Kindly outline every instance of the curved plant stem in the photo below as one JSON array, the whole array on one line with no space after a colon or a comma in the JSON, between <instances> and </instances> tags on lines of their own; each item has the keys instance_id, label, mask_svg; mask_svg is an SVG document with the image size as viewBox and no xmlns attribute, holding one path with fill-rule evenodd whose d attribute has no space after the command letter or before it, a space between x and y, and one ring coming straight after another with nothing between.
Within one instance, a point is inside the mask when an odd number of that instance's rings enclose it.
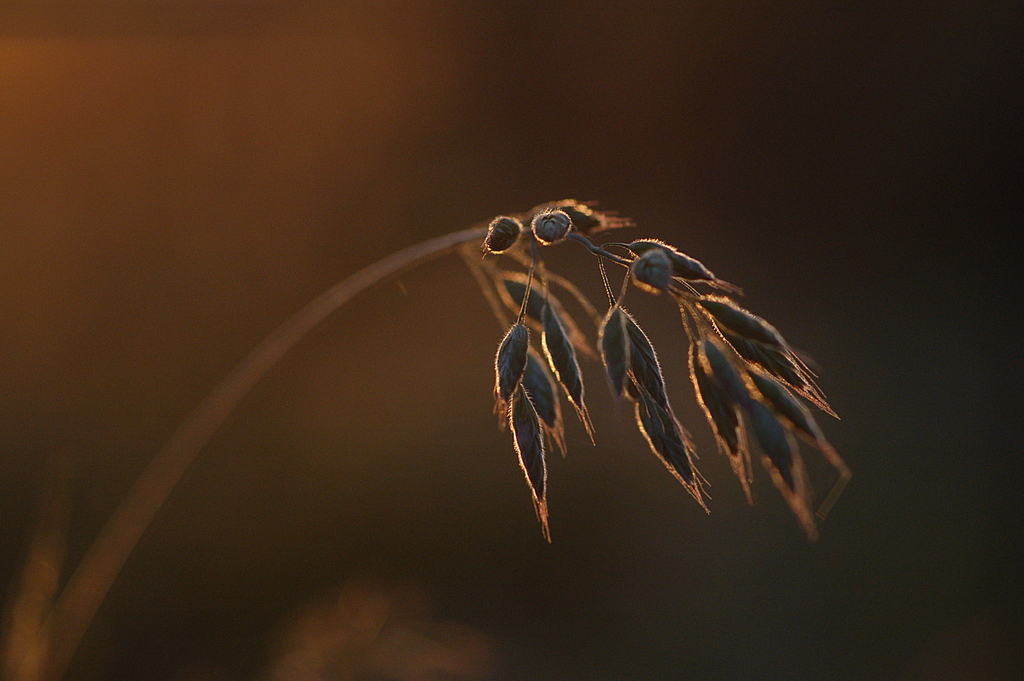
<instances>
[{"instance_id":1,"label":"curved plant stem","mask_svg":"<svg viewBox=\"0 0 1024 681\"><path fill-rule=\"evenodd\" d=\"M310 302L271 333L240 362L186 418L136 481L75 570L53 608L49 623L51 645L45 678L54 681L62 677L81 639L126 560L155 515L199 452L244 397L281 357L319 323L358 293L403 269L452 250L459 245L486 236L487 228L477 226L433 239L401 250L353 274Z\"/></svg>"}]
</instances>

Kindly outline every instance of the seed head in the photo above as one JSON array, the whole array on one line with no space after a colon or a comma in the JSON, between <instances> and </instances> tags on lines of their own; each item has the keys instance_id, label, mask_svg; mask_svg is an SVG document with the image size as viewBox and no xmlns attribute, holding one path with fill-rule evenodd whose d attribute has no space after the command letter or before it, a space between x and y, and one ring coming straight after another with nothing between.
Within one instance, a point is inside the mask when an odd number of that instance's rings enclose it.
<instances>
[{"instance_id":1,"label":"seed head","mask_svg":"<svg viewBox=\"0 0 1024 681\"><path fill-rule=\"evenodd\" d=\"M522 231L522 225L516 218L505 216L499 216L490 223L483 247L484 253L501 253L512 247L516 242Z\"/></svg>"},{"instance_id":2,"label":"seed head","mask_svg":"<svg viewBox=\"0 0 1024 681\"><path fill-rule=\"evenodd\" d=\"M673 279L673 264L667 252L662 249L651 249L632 262L631 271L634 282L638 287L650 293L657 294L668 289Z\"/></svg>"},{"instance_id":3,"label":"seed head","mask_svg":"<svg viewBox=\"0 0 1024 681\"><path fill-rule=\"evenodd\" d=\"M567 213L559 209L543 211L535 216L531 224L533 232L538 241L545 245L549 245L563 240L572 226L572 222Z\"/></svg>"}]
</instances>

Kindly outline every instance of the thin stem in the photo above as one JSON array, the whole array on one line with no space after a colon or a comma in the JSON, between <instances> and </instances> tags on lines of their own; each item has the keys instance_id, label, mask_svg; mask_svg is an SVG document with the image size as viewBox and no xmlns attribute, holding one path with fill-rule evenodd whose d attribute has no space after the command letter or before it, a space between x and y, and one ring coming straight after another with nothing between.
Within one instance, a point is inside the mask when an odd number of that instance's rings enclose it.
<instances>
[{"instance_id":1,"label":"thin stem","mask_svg":"<svg viewBox=\"0 0 1024 681\"><path fill-rule=\"evenodd\" d=\"M525 287L525 291L516 322L516 324L521 324L524 320L531 291L532 291L532 284L537 262L537 240L531 237L531 264L529 270Z\"/></svg>"},{"instance_id":2,"label":"thin stem","mask_svg":"<svg viewBox=\"0 0 1024 681\"><path fill-rule=\"evenodd\" d=\"M609 300L609 306L615 306L616 302L610 283L603 260L598 260L599 268L606 294Z\"/></svg>"},{"instance_id":3,"label":"thin stem","mask_svg":"<svg viewBox=\"0 0 1024 681\"><path fill-rule=\"evenodd\" d=\"M628 267L631 265L630 261L626 260L607 251L602 248L595 245L586 237L576 232L568 232L567 237L580 243L591 252L610 260L618 264Z\"/></svg>"},{"instance_id":4,"label":"thin stem","mask_svg":"<svg viewBox=\"0 0 1024 681\"><path fill-rule=\"evenodd\" d=\"M558 286L570 294L591 318L595 325L595 327L599 327L603 316L597 310L581 290L570 281L550 270L546 270L545 275L550 282ZM529 267L529 258L520 251L509 251L504 254L517 261L525 267Z\"/></svg>"},{"instance_id":5,"label":"thin stem","mask_svg":"<svg viewBox=\"0 0 1024 681\"><path fill-rule=\"evenodd\" d=\"M273 331L242 360L187 417L140 476L102 530L87 554L78 565L56 603L49 623L52 643L45 679L55 681L63 675L79 643L127 558L158 511L198 453L244 397L278 360L320 322L360 292L401 270L452 250L461 244L487 236L487 227L476 226L408 247L360 270L316 298Z\"/></svg>"},{"instance_id":6,"label":"thin stem","mask_svg":"<svg viewBox=\"0 0 1024 681\"><path fill-rule=\"evenodd\" d=\"M510 325L506 312L494 290L495 285L493 279L489 279L476 252L469 249L469 244L466 244L458 250L461 257L476 281L485 299L492 310L503 333L507 331Z\"/></svg>"}]
</instances>

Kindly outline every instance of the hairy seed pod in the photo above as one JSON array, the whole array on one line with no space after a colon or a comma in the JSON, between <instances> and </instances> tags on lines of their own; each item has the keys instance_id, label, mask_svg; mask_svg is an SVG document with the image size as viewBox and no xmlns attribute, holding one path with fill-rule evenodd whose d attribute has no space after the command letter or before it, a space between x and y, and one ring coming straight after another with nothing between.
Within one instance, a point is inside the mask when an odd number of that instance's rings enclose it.
<instances>
[{"instance_id":1,"label":"hairy seed pod","mask_svg":"<svg viewBox=\"0 0 1024 681\"><path fill-rule=\"evenodd\" d=\"M630 364L630 340L626 327L626 313L616 304L608 312L602 322L599 333L599 344L603 362L615 397L622 398L627 383Z\"/></svg>"},{"instance_id":2,"label":"hairy seed pod","mask_svg":"<svg viewBox=\"0 0 1024 681\"><path fill-rule=\"evenodd\" d=\"M748 404L747 411L750 415L752 428L762 451L776 468L791 491L795 489L796 483L794 475L793 464L795 453L794 444L783 425L765 405L758 401L752 401Z\"/></svg>"},{"instance_id":3,"label":"hairy seed pod","mask_svg":"<svg viewBox=\"0 0 1024 681\"><path fill-rule=\"evenodd\" d=\"M657 294L667 290L672 282L673 276L673 266L669 256L664 249L650 249L633 262L630 269L635 284L640 288L650 293Z\"/></svg>"},{"instance_id":4,"label":"hairy seed pod","mask_svg":"<svg viewBox=\"0 0 1024 681\"><path fill-rule=\"evenodd\" d=\"M739 406L729 400L723 387L709 373L709 367L705 366L707 359L700 354L697 344L691 344L689 354L689 365L692 381L697 399L713 432L719 451L727 456L733 470L740 482L749 503L753 503L750 489L751 471L749 451L742 425Z\"/></svg>"},{"instance_id":5,"label":"hairy seed pod","mask_svg":"<svg viewBox=\"0 0 1024 681\"><path fill-rule=\"evenodd\" d=\"M624 311L626 329L630 342L630 373L638 388L642 388L664 408L669 408L668 400L663 377L656 353L648 338L629 313Z\"/></svg>"},{"instance_id":6,"label":"hairy seed pod","mask_svg":"<svg viewBox=\"0 0 1024 681\"><path fill-rule=\"evenodd\" d=\"M746 411L749 416L753 432L766 459L766 465L771 473L773 481L800 522L809 538L813 539L817 536L814 519L810 509L805 469L796 444L790 433L767 406L756 400L751 400Z\"/></svg>"},{"instance_id":7,"label":"hairy seed pod","mask_svg":"<svg viewBox=\"0 0 1024 681\"><path fill-rule=\"evenodd\" d=\"M738 354L749 363L759 367L775 378L780 380L802 397L833 417L838 417L828 404L820 390L801 362L790 350L749 340L727 329L720 328L723 337Z\"/></svg>"},{"instance_id":8,"label":"hairy seed pod","mask_svg":"<svg viewBox=\"0 0 1024 681\"><path fill-rule=\"evenodd\" d=\"M529 210L528 215L534 216L546 210L560 209L570 217L573 230L588 235L609 230L635 226L631 219L618 216L615 212L600 211L593 209L589 204L570 199L542 204Z\"/></svg>"},{"instance_id":9,"label":"hairy seed pod","mask_svg":"<svg viewBox=\"0 0 1024 681\"><path fill-rule=\"evenodd\" d=\"M666 410L644 390L640 387L638 394L640 398L636 404L636 417L638 426L652 451L687 490L704 508L698 476L692 460L694 455L692 444L670 410Z\"/></svg>"},{"instance_id":10,"label":"hairy seed pod","mask_svg":"<svg viewBox=\"0 0 1024 681\"><path fill-rule=\"evenodd\" d=\"M526 366L529 346L529 331L523 323L519 322L512 326L499 346L495 361L496 380L495 391L498 409L503 411L506 405L520 383Z\"/></svg>"},{"instance_id":11,"label":"hairy seed pod","mask_svg":"<svg viewBox=\"0 0 1024 681\"><path fill-rule=\"evenodd\" d=\"M794 428L816 439L820 433L818 426L809 412L779 383L755 370L750 370L748 374L754 386L767 404L771 405L779 414L791 422Z\"/></svg>"},{"instance_id":12,"label":"hairy seed pod","mask_svg":"<svg viewBox=\"0 0 1024 681\"><path fill-rule=\"evenodd\" d=\"M845 464L834 449L827 441L815 420L806 407L797 400L782 384L752 368L748 374L754 386L764 399L776 412L790 423L793 428L818 448L830 463L840 471L848 470Z\"/></svg>"},{"instance_id":13,"label":"hairy seed pod","mask_svg":"<svg viewBox=\"0 0 1024 681\"><path fill-rule=\"evenodd\" d=\"M673 276L691 280L716 280L715 275L699 261L660 241L652 239L634 241L627 246L638 255L642 255L653 250L659 250L668 255L673 267Z\"/></svg>"},{"instance_id":14,"label":"hairy seed pod","mask_svg":"<svg viewBox=\"0 0 1024 681\"><path fill-rule=\"evenodd\" d=\"M521 384L516 390L513 401L509 410L509 417L515 449L532 494L534 504L545 538L550 540L546 499L546 468L543 436L538 413Z\"/></svg>"},{"instance_id":15,"label":"hairy seed pod","mask_svg":"<svg viewBox=\"0 0 1024 681\"><path fill-rule=\"evenodd\" d=\"M512 247L518 239L522 231L522 224L516 218L505 216L499 216L490 223L487 235L484 240L483 249L485 253L501 253Z\"/></svg>"},{"instance_id":16,"label":"hairy seed pod","mask_svg":"<svg viewBox=\"0 0 1024 681\"><path fill-rule=\"evenodd\" d=\"M572 344L569 340L560 320L552 311L550 307L546 305L542 321L542 347L552 370L578 414L589 435L593 438L593 428L584 401L584 389L579 367Z\"/></svg>"},{"instance_id":17,"label":"hairy seed pod","mask_svg":"<svg viewBox=\"0 0 1024 681\"><path fill-rule=\"evenodd\" d=\"M748 339L783 348L788 346L775 327L763 319L742 308L730 299L719 296L703 296L697 299L697 303L707 310L718 324Z\"/></svg>"},{"instance_id":18,"label":"hairy seed pod","mask_svg":"<svg viewBox=\"0 0 1024 681\"><path fill-rule=\"evenodd\" d=\"M714 340L707 338L702 343L701 350L707 361L707 365L713 375L722 387L727 398L733 403L745 408L752 399L739 372L723 351Z\"/></svg>"},{"instance_id":19,"label":"hairy seed pod","mask_svg":"<svg viewBox=\"0 0 1024 681\"><path fill-rule=\"evenodd\" d=\"M532 349L528 354L527 362L522 380L522 384L536 410L546 434L550 435L564 457L566 451L564 441L564 429L560 405L554 380L542 361Z\"/></svg>"},{"instance_id":20,"label":"hairy seed pod","mask_svg":"<svg viewBox=\"0 0 1024 681\"><path fill-rule=\"evenodd\" d=\"M563 211L558 209L541 212L533 218L531 225L534 234L538 241L545 245L549 245L560 241L565 238L572 225L570 217Z\"/></svg>"}]
</instances>

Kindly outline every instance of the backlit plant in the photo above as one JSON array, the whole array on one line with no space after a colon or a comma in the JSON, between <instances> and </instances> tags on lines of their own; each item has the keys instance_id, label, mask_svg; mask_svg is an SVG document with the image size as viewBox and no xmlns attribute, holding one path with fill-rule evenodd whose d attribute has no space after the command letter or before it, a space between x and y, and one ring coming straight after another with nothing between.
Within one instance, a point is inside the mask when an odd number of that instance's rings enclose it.
<instances>
[{"instance_id":1,"label":"backlit plant","mask_svg":"<svg viewBox=\"0 0 1024 681\"><path fill-rule=\"evenodd\" d=\"M27 560L17 613L7 631L5 668L13 679L59 679L121 568L156 513L206 442L267 371L315 326L357 294L397 272L446 252L459 251L504 328L495 359L495 406L500 422L508 427L545 536L549 541L546 456L553 446L565 454L566 444L560 398L562 394L593 440L593 427L586 403L580 357L601 361L613 396L633 405L636 422L651 450L704 509L703 479L695 467L692 439L676 418L655 349L623 302L631 282L645 293L670 296L678 306L688 347L689 378L721 452L725 454L750 501L753 451L758 451L772 479L810 538L817 534L807 477L797 441L815 446L840 473L840 481L819 511L821 518L850 476L844 463L828 443L804 401L834 416L805 362L771 324L741 307L731 298L741 291L674 247L651 238L597 245L591 239L633 222L568 199L407 247L349 276L306 305L258 344L186 418L142 473L58 594L56 580L38 583L35 558ZM544 249L565 242L581 245L596 256L608 298L608 309L601 313L573 283L545 267ZM570 295L593 321L596 331L595 346L555 295ZM43 532L36 537L30 555L59 555L52 537ZM605 265L622 268L622 286L614 292Z\"/></svg>"},{"instance_id":2,"label":"backlit plant","mask_svg":"<svg viewBox=\"0 0 1024 681\"><path fill-rule=\"evenodd\" d=\"M557 393L563 394L593 440L593 428L584 399L584 385L577 356L599 356L553 292L557 288L575 298L596 322L599 355L615 398L632 402L638 428L657 457L701 506L706 508L702 492L703 479L694 465L694 444L670 404L657 354L646 334L623 304L630 281L646 293L671 296L678 306L688 344L689 371L696 398L712 430L719 450L727 456L749 500L752 479L751 448L755 443L774 482L810 538L816 534L806 470L799 452L798 438L818 449L846 480L850 474L799 397L834 417L808 366L770 323L741 307L728 296L742 293L739 288L718 278L699 261L656 239L595 245L589 237L632 223L571 200L542 205L521 216L500 216L490 223L483 245L484 254L503 254L527 271L508 270L464 252L464 258L501 321L515 315L494 359L496 410L507 423L545 535L550 539L548 527L546 454L550 443L565 453L563 423ZM573 284L546 269L542 249L563 241L575 241L597 256L610 305L602 316ZM614 293L604 268L607 262L628 270L619 293Z\"/></svg>"}]
</instances>

